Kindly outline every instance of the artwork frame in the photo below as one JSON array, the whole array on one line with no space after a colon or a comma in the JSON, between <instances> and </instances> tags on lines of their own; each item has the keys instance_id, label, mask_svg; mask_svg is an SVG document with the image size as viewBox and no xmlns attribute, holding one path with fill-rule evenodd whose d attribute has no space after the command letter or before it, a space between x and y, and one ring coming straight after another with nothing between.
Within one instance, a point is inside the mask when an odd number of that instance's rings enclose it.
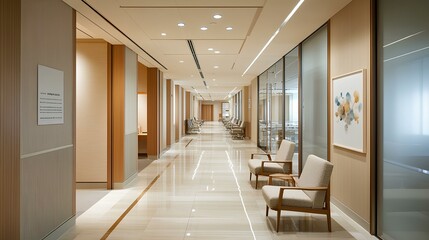
<instances>
[{"instance_id":1,"label":"artwork frame","mask_svg":"<svg viewBox=\"0 0 429 240\"><path fill-rule=\"evenodd\" d=\"M332 78L332 89L331 93L332 113L332 142L335 147L343 148L361 153L366 153L366 119L367 115L366 96L366 89L367 73L366 69L362 69Z\"/></svg>"}]
</instances>

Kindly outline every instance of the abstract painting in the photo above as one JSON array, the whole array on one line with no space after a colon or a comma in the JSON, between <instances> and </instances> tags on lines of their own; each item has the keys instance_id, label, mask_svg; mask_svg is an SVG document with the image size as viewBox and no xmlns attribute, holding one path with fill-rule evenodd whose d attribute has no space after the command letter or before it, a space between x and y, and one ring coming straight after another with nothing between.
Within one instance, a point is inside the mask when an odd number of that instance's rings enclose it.
<instances>
[{"instance_id":1,"label":"abstract painting","mask_svg":"<svg viewBox=\"0 0 429 240\"><path fill-rule=\"evenodd\" d=\"M336 146L364 153L365 151L365 124L366 126L365 117L365 97L366 73L365 69L364 69L336 77L332 79L332 84L333 116L333 144Z\"/></svg>"}]
</instances>

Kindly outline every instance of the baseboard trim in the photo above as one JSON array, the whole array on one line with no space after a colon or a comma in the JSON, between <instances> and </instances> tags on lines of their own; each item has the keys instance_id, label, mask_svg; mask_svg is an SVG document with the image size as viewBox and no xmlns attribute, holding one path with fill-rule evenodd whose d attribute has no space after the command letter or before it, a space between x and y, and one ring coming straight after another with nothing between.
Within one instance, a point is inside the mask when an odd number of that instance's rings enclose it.
<instances>
[{"instance_id":1,"label":"baseboard trim","mask_svg":"<svg viewBox=\"0 0 429 240\"><path fill-rule=\"evenodd\" d=\"M121 183L113 183L113 189L124 189L126 186L128 184L134 180L137 176L138 173L137 172L135 173L123 182Z\"/></svg>"},{"instance_id":2,"label":"baseboard trim","mask_svg":"<svg viewBox=\"0 0 429 240\"><path fill-rule=\"evenodd\" d=\"M370 232L370 224L352 210L337 199L336 198L331 196L331 202L341 211L349 217L367 231Z\"/></svg>"},{"instance_id":3,"label":"baseboard trim","mask_svg":"<svg viewBox=\"0 0 429 240\"><path fill-rule=\"evenodd\" d=\"M107 189L107 183L105 182L76 182L76 188L79 189Z\"/></svg>"},{"instance_id":4,"label":"baseboard trim","mask_svg":"<svg viewBox=\"0 0 429 240\"><path fill-rule=\"evenodd\" d=\"M46 240L57 240L71 228L76 225L76 217L75 215L73 216L64 222L55 229L49 233L43 238L41 239Z\"/></svg>"}]
</instances>

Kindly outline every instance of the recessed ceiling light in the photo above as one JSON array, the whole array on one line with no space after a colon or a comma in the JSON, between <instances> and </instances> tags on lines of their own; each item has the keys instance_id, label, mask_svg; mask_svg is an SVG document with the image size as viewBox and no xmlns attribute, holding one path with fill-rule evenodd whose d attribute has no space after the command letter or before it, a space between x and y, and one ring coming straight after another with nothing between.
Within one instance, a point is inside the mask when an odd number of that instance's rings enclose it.
<instances>
[{"instance_id":1,"label":"recessed ceiling light","mask_svg":"<svg viewBox=\"0 0 429 240\"><path fill-rule=\"evenodd\" d=\"M226 27L227 32L228 31L230 31L234 28L230 27Z\"/></svg>"},{"instance_id":2,"label":"recessed ceiling light","mask_svg":"<svg viewBox=\"0 0 429 240\"><path fill-rule=\"evenodd\" d=\"M161 33L162 36L166 36L168 34L164 33Z\"/></svg>"},{"instance_id":3,"label":"recessed ceiling light","mask_svg":"<svg viewBox=\"0 0 429 240\"><path fill-rule=\"evenodd\" d=\"M213 78L212 80L215 81L217 80Z\"/></svg>"},{"instance_id":4,"label":"recessed ceiling light","mask_svg":"<svg viewBox=\"0 0 429 240\"><path fill-rule=\"evenodd\" d=\"M221 15L217 14L212 17L215 19L220 19L223 17Z\"/></svg>"},{"instance_id":5,"label":"recessed ceiling light","mask_svg":"<svg viewBox=\"0 0 429 240\"><path fill-rule=\"evenodd\" d=\"M208 28L204 26L200 28L202 31L206 31Z\"/></svg>"},{"instance_id":6,"label":"recessed ceiling light","mask_svg":"<svg viewBox=\"0 0 429 240\"><path fill-rule=\"evenodd\" d=\"M186 25L182 22L179 22L177 25L180 27L184 27Z\"/></svg>"},{"instance_id":7,"label":"recessed ceiling light","mask_svg":"<svg viewBox=\"0 0 429 240\"><path fill-rule=\"evenodd\" d=\"M185 61L181 60L178 62L182 63Z\"/></svg>"},{"instance_id":8,"label":"recessed ceiling light","mask_svg":"<svg viewBox=\"0 0 429 240\"><path fill-rule=\"evenodd\" d=\"M219 51L214 51L215 54L219 54L221 52Z\"/></svg>"},{"instance_id":9,"label":"recessed ceiling light","mask_svg":"<svg viewBox=\"0 0 429 240\"><path fill-rule=\"evenodd\" d=\"M219 68L219 66L214 66L215 69Z\"/></svg>"},{"instance_id":10,"label":"recessed ceiling light","mask_svg":"<svg viewBox=\"0 0 429 240\"><path fill-rule=\"evenodd\" d=\"M209 51L213 51L215 49L211 48L208 48Z\"/></svg>"}]
</instances>

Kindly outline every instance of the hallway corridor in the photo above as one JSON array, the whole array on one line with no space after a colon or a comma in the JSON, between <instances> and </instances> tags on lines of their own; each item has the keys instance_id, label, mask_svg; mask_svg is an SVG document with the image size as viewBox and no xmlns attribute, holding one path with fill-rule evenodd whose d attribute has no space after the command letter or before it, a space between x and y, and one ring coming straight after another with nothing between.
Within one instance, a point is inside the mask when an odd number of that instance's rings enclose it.
<instances>
[{"instance_id":1,"label":"hallway corridor","mask_svg":"<svg viewBox=\"0 0 429 240\"><path fill-rule=\"evenodd\" d=\"M265 205L260 189L256 190L249 183L249 173L247 162L251 153L260 152L254 143L247 140L233 140L220 122L208 122L203 125L201 134L187 135L175 144L158 160L154 161L139 173L137 177L125 189L112 191L76 219L76 225L63 235L60 239L148 239L152 240L165 239L232 239L237 240L264 239L375 239L333 207L332 234L327 231L326 217L322 215L307 214L291 212L282 212L279 234L275 232L275 212L271 210L267 219L265 215ZM266 183L267 178L261 176L261 185Z\"/></svg>"}]
</instances>

